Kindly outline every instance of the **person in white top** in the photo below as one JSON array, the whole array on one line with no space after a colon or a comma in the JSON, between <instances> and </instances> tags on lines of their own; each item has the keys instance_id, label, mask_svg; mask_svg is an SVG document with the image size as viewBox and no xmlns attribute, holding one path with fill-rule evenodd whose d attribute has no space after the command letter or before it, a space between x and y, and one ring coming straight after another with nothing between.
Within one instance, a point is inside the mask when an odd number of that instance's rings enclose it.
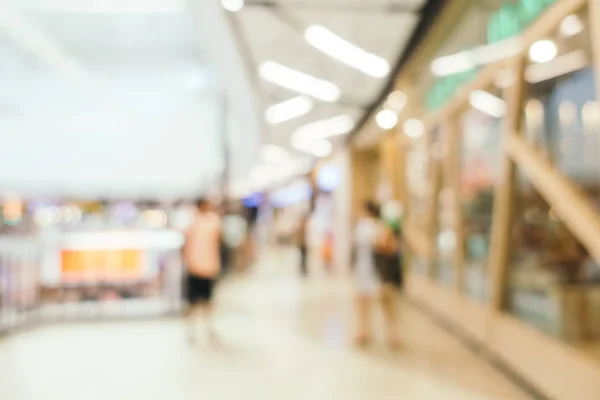
<instances>
[{"instance_id":1,"label":"person in white top","mask_svg":"<svg viewBox=\"0 0 600 400\"><path fill-rule=\"evenodd\" d=\"M389 342L391 346L397 346L398 342L396 334L395 301L395 296L391 296L387 282L382 282L381 265L376 264L381 262L379 255L388 251L389 229L380 218L379 206L372 202L368 202L364 205L362 215L356 225L354 234L355 256L354 264L357 292L358 331L356 341L357 345L365 345L370 341L371 329L371 306L375 296L380 297L386 322Z\"/></svg>"},{"instance_id":2,"label":"person in white top","mask_svg":"<svg viewBox=\"0 0 600 400\"><path fill-rule=\"evenodd\" d=\"M189 303L188 313L190 330L190 342L195 341L195 318L199 313L208 318L212 310L212 302L214 283L221 270L220 244L221 236L221 218L212 208L211 204L206 199L200 199L196 201L197 210L194 220L185 233L185 243L183 249L183 258L187 272L187 299ZM211 329L209 334L214 335Z\"/></svg>"}]
</instances>

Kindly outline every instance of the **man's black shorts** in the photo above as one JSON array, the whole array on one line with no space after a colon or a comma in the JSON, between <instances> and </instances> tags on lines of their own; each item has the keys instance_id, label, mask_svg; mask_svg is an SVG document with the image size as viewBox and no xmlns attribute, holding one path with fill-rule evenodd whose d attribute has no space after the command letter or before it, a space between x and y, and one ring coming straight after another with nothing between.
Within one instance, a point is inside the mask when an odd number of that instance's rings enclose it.
<instances>
[{"instance_id":1,"label":"man's black shorts","mask_svg":"<svg viewBox=\"0 0 600 400\"><path fill-rule=\"evenodd\" d=\"M188 273L186 281L186 296L189 303L193 304L201 302L209 302L212 298L213 291L214 281L213 279L202 278L189 274Z\"/></svg>"}]
</instances>

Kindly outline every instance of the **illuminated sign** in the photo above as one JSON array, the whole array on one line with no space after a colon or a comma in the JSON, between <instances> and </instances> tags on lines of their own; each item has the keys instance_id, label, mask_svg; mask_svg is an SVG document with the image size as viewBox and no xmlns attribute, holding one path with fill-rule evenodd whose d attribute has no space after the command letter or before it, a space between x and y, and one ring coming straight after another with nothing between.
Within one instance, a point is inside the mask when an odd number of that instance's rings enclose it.
<instances>
[{"instance_id":1,"label":"illuminated sign","mask_svg":"<svg viewBox=\"0 0 600 400\"><path fill-rule=\"evenodd\" d=\"M90 281L97 282L124 281L139 279L142 277L144 261L142 251L136 250L63 250L61 253L61 277L63 282L86 282Z\"/></svg>"}]
</instances>

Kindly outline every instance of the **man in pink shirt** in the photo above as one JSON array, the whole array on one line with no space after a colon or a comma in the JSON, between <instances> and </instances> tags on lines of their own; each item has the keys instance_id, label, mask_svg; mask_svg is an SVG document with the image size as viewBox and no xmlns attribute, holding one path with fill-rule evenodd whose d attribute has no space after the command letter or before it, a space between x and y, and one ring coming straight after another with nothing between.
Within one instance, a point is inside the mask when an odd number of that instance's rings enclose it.
<instances>
[{"instance_id":1,"label":"man in pink shirt","mask_svg":"<svg viewBox=\"0 0 600 400\"><path fill-rule=\"evenodd\" d=\"M191 342L195 342L195 317L200 314L208 318L212 310L211 303L213 292L214 283L221 270L220 248L221 230L221 220L219 215L213 211L211 204L206 199L200 199L196 201L197 211L193 221L185 233L185 243L183 249L183 257L187 272L187 298L189 305L188 311L190 334L189 338ZM211 329L209 334L213 334Z\"/></svg>"}]
</instances>

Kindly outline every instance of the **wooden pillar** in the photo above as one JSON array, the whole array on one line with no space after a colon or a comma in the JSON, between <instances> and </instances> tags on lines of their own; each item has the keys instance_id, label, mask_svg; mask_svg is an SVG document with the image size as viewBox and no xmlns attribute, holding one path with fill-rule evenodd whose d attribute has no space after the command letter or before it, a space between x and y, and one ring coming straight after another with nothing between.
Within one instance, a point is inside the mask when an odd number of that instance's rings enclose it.
<instances>
[{"instance_id":1,"label":"wooden pillar","mask_svg":"<svg viewBox=\"0 0 600 400\"><path fill-rule=\"evenodd\" d=\"M351 149L350 156L351 157L350 164L351 171L350 175L351 179L351 221L355 221L358 217L362 201L363 201L362 194L365 190L364 185L364 176L365 171L361 167L363 163L362 151L358 149Z\"/></svg>"},{"instance_id":2,"label":"wooden pillar","mask_svg":"<svg viewBox=\"0 0 600 400\"><path fill-rule=\"evenodd\" d=\"M502 148L502 174L495 190L491 238L491 247L488 261L491 293L491 306L495 309L501 309L505 303L506 287L510 257L510 249L511 229L514 211L514 200L516 189L516 165L509 156L505 144ZM504 139L513 134L522 136L522 112L524 104L526 90L524 77L525 61L525 56L521 55L515 59L511 66L515 79L513 85L505 90L505 97L507 105L506 123L504 125Z\"/></svg>"},{"instance_id":3,"label":"wooden pillar","mask_svg":"<svg viewBox=\"0 0 600 400\"><path fill-rule=\"evenodd\" d=\"M398 149L398 163L397 167L398 175L398 199L403 206L405 219L407 218L409 211L408 191L407 182L407 156L409 149L409 145L408 139L402 130L399 130L396 137Z\"/></svg>"},{"instance_id":4,"label":"wooden pillar","mask_svg":"<svg viewBox=\"0 0 600 400\"><path fill-rule=\"evenodd\" d=\"M455 283L456 287L459 292L463 292L465 285L464 258L464 240L463 217L461 197L461 185L462 135L461 128L459 123L458 116L452 116L446 121L445 128L445 134L447 146L447 153L445 171L447 182L447 188L451 190L452 194L453 214L453 229L456 240L456 248L454 253Z\"/></svg>"},{"instance_id":5,"label":"wooden pillar","mask_svg":"<svg viewBox=\"0 0 600 400\"><path fill-rule=\"evenodd\" d=\"M401 192L400 188L401 184L400 167L400 158L401 160L400 149L398 144L397 137L391 133L382 138L380 142L380 161L381 175L387 184L391 185L391 195L394 200L400 200Z\"/></svg>"},{"instance_id":6,"label":"wooden pillar","mask_svg":"<svg viewBox=\"0 0 600 400\"><path fill-rule=\"evenodd\" d=\"M428 275L433 278L434 272L434 264L437 260L437 236L439 225L439 208L438 199L441 186L442 176L442 163L437 159L430 159L430 168L427 197L428 199L427 215L426 230L426 234L428 245Z\"/></svg>"}]
</instances>

